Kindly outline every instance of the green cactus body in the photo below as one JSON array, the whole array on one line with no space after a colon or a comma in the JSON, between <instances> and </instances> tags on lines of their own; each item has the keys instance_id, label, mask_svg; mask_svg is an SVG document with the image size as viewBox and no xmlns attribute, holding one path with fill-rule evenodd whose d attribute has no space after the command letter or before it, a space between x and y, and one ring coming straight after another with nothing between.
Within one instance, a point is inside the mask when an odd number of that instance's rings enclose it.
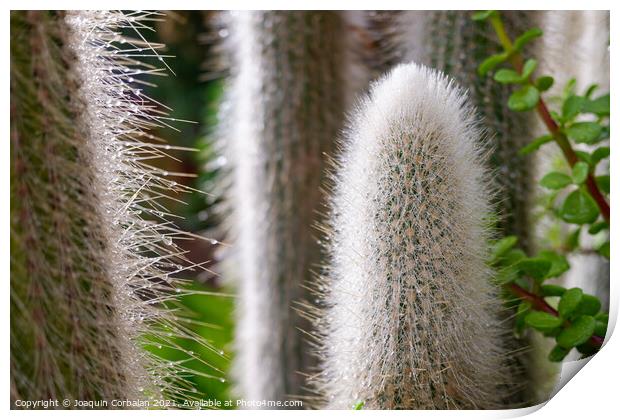
<instances>
[{"instance_id":1,"label":"green cactus body","mask_svg":"<svg viewBox=\"0 0 620 420\"><path fill-rule=\"evenodd\" d=\"M343 114L344 82L340 60L343 53L343 26L339 12L235 12L230 18L230 40L234 53L232 61L232 81L229 91L229 108L222 132L224 152L232 168L228 175L232 193L228 204L232 207L230 238L233 244L229 276L239 279L238 321L236 335L236 377L239 395L252 400L282 400L301 395L304 380L300 373L311 363L302 332L308 328L292 306L306 296L304 287L320 258L320 249L314 229L323 195L320 188L323 179L324 153L331 151Z\"/></svg>"},{"instance_id":2,"label":"green cactus body","mask_svg":"<svg viewBox=\"0 0 620 420\"><path fill-rule=\"evenodd\" d=\"M498 408L507 406L519 388L511 374L513 358L504 344L507 332L501 317L501 301L490 281L491 274L485 264L488 230L483 217L491 208L489 202L490 190L483 166L483 151L473 109L467 104L464 94L441 74L415 64L399 65L373 85L369 94L356 109L343 142L343 152L337 163L328 230L330 260L322 283L318 288L324 307L315 329L318 336L322 370L311 378L326 408L347 409L360 400L369 409L419 409Z\"/></svg>"},{"instance_id":3,"label":"green cactus body","mask_svg":"<svg viewBox=\"0 0 620 420\"><path fill-rule=\"evenodd\" d=\"M144 143L149 128L167 123L135 84L143 73L157 74L163 70L137 60L138 52L158 47L121 34L122 28L140 28L154 13L94 11L70 12L12 12L11 16L11 400L75 399L85 401L192 397L181 363L169 362L146 350L150 347L168 347L181 352L170 337L201 341L184 328L182 311L169 311L166 302L173 301L183 282L172 277L187 265L181 250L172 242L187 237L163 218L165 209L157 198L183 190L147 161L161 156L162 145Z\"/></svg>"},{"instance_id":4,"label":"green cactus body","mask_svg":"<svg viewBox=\"0 0 620 420\"><path fill-rule=\"evenodd\" d=\"M124 351L118 344L115 313L109 305L113 287L106 275L104 259L106 251L101 224L97 222L96 199L89 185L94 181L94 174L84 154L83 137L75 125L78 114L66 100L79 87L67 72L72 57L63 50L62 36L69 30L59 14L48 12L12 12L11 17L11 198L11 341L12 399L43 400L49 398L74 398L88 400L120 398L125 395L126 373L114 365Z\"/></svg>"}]
</instances>

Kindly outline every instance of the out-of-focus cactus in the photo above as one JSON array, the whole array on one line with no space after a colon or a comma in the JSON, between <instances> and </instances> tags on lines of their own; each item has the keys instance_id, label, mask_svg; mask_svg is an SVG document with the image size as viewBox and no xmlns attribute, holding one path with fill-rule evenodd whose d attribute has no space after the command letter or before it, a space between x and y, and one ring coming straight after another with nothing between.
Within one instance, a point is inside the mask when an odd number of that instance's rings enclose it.
<instances>
[{"instance_id":1,"label":"out-of-focus cactus","mask_svg":"<svg viewBox=\"0 0 620 420\"><path fill-rule=\"evenodd\" d=\"M323 196L321 189L326 152L330 152L344 115L345 73L342 66L345 34L341 15L336 12L269 11L265 12L233 12L227 27L233 55L231 62L232 81L229 89L222 132L223 153L229 168L230 193L228 204L232 207L230 240L232 245L227 274L239 280L238 321L236 335L237 358L235 372L239 395L252 400L279 400L293 398L303 393L304 378L300 372L307 370L311 360L303 333L309 328L292 306L306 297L305 285L312 277L312 271L320 261L320 250L314 225L319 217Z\"/></svg>"},{"instance_id":2,"label":"out-of-focus cactus","mask_svg":"<svg viewBox=\"0 0 620 420\"><path fill-rule=\"evenodd\" d=\"M343 152L337 161L328 231L330 260L322 284L318 286L324 308L319 314L316 327L322 369L311 379L326 408L349 408L359 401L371 409L416 409L499 408L509 406L519 385L512 373L514 360L504 338L510 334L502 320L500 299L491 283L491 274L486 266L488 226L483 217L492 209L488 201L491 193L483 163L484 152L473 108L467 102L464 93L441 74L415 64L400 65L373 85L369 94L355 110L343 143Z\"/></svg>"},{"instance_id":3,"label":"out-of-focus cactus","mask_svg":"<svg viewBox=\"0 0 620 420\"><path fill-rule=\"evenodd\" d=\"M13 12L11 16L11 398L31 400L57 399L100 400L192 396L192 389L185 387L184 370L180 362L166 361L146 350L150 347L180 349L172 340L173 335L199 340L183 327L182 312L170 311L166 303L181 291L183 281L172 277L188 265L175 242L187 237L169 222L160 199L183 189L165 178L167 174L149 164L149 160L164 156L170 146L146 143L149 128L168 124L165 115L140 90L144 75L162 73L163 58L157 67L139 60L141 55L157 56L158 45L149 44L139 32L157 14L146 12Z\"/></svg>"}]
</instances>

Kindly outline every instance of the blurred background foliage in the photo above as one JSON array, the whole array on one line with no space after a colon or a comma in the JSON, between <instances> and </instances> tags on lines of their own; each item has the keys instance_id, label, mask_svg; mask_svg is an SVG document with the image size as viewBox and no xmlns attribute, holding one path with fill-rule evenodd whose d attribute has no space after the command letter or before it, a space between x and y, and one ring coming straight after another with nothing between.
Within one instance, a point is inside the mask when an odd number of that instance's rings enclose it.
<instances>
[{"instance_id":1,"label":"blurred background foliage","mask_svg":"<svg viewBox=\"0 0 620 420\"><path fill-rule=\"evenodd\" d=\"M171 118L191 121L170 123L176 130L164 128L153 134L166 140L170 145L198 149L185 151L171 151L171 157L153 164L167 171L198 175L194 177L177 177L172 180L204 192L197 192L185 194L165 203L171 213L180 216L176 221L178 227L206 238L218 239L213 228L217 223L217 218L212 209L218 198L207 193L212 187L218 169L206 163L214 161L213 134L217 121L217 112L223 89L223 80L211 65L215 47L208 29L215 18L214 12L192 11L166 12L166 16L153 24L155 31L143 31L143 35L151 42L165 44L166 48L160 53L167 57L166 62L176 75L170 74L166 77L148 80L158 86L145 89L148 95L172 110L166 110ZM185 312L189 310L195 322L191 328L211 344L215 351L188 340L176 339L178 345L210 364L217 372L217 378L210 378L197 375L188 379L195 385L197 398L225 401L230 398L228 376L230 363L233 322L232 314L233 306L232 297L201 294L182 297L179 302ZM215 262L215 249L217 245L208 240L197 240L180 244L188 252L187 256L194 263L209 262L203 266L208 270L185 271L181 277L193 280L191 289L203 292L232 293L230 286L223 285L220 278L208 271ZM187 354L164 347L160 349L153 347L148 350L158 353L169 360L187 359ZM187 367L204 370L204 365L197 361L188 361Z\"/></svg>"}]
</instances>

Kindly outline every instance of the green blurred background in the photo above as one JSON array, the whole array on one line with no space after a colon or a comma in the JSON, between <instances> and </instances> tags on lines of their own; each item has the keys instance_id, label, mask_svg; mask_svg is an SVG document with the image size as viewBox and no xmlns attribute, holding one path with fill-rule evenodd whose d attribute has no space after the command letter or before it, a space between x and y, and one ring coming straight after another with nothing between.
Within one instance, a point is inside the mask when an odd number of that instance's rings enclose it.
<instances>
[{"instance_id":1,"label":"green blurred background","mask_svg":"<svg viewBox=\"0 0 620 420\"><path fill-rule=\"evenodd\" d=\"M155 134L165 139L172 145L199 149L197 151L174 151L170 154L177 159L166 159L155 164L170 172L200 174L194 178L180 177L172 180L207 193L213 190L217 169L209 168L208 162L214 162L213 132L217 123L217 111L223 88L223 80L209 63L215 63L214 56L216 47L212 37L218 34L212 29L216 16L214 12L194 11L165 12L165 17L153 24L155 31L143 31L143 35L151 42L161 43L167 46L159 53L172 58L166 58L166 62L176 75L148 79L158 87L146 89L149 96L172 109L169 113L169 117L192 121L192 123L174 122L173 126L179 130L161 129ZM190 311L192 319L204 324L191 326L192 330L208 341L217 351L213 351L198 343L188 340L176 339L179 345L214 367L208 374L219 378L207 378L196 375L187 379L193 383L199 398L224 401L230 398L228 375L231 356L231 345L233 325L232 314L233 305L232 298L200 294L181 298L179 304ZM171 213L183 217L176 222L179 228L209 238L220 239L215 228L219 222L213 208L219 199L215 195L193 192L177 197L186 204L170 200L166 204ZM208 271L182 272L184 278L192 279L192 290L232 294L230 287L223 284L222 280ZM207 241L196 240L178 244L188 252L188 257L193 263L210 262L204 266L209 269L216 263L214 254L218 245ZM148 348L170 360L187 359L187 354L165 348ZM187 367L204 371L206 366L197 361L187 362Z\"/></svg>"}]
</instances>

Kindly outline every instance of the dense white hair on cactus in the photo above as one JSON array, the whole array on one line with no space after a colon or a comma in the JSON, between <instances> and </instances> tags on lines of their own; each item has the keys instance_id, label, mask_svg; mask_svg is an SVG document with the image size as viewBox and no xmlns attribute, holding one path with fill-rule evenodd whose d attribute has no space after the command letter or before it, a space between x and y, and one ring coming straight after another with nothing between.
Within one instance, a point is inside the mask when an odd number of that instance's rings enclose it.
<instances>
[{"instance_id":1,"label":"dense white hair on cactus","mask_svg":"<svg viewBox=\"0 0 620 420\"><path fill-rule=\"evenodd\" d=\"M161 143L148 132L152 128L166 126L175 121L160 110L160 105L146 95L139 86L148 84L142 75L164 75L168 67L163 56L156 51L164 46L149 43L140 32L149 28L146 23L162 17L159 13L140 11L125 13L118 11L81 11L68 13L66 21L70 30L66 35L67 45L75 54L76 60L72 70L81 84L76 100L84 107L76 123L85 136L84 141L85 153L94 171L93 189L97 199L96 207L102 226L105 266L111 286L111 306L117 333L117 340L125 340L120 360L110 361L119 364L127 380L127 395L163 395L182 398L198 397L187 376L220 377L219 373L197 355L182 349L175 338L193 340L214 351L212 345L189 330L179 307L169 307L167 303L186 293L196 293L184 288L187 281L178 276L184 270L199 268L201 264L191 263L177 244L181 241L197 239L192 235L182 232L169 219L175 216L167 212L161 200L167 198L175 200L175 194L190 189L166 178L170 176L188 176L181 173L169 173L151 165L150 161L168 156L168 151L174 147ZM177 361L167 361L146 350L144 346L170 349L185 355ZM203 370L189 370L182 365L191 360L203 362ZM147 63L143 58L154 57L156 65Z\"/></svg>"},{"instance_id":2,"label":"dense white hair on cactus","mask_svg":"<svg viewBox=\"0 0 620 420\"><path fill-rule=\"evenodd\" d=\"M442 74L415 64L398 66L371 86L370 93L354 111L342 143L342 153L336 164L328 232L330 259L318 290L324 309L318 309L315 332L321 361L320 370L311 379L326 408L349 408L359 400L372 409L408 408L413 409L495 408L504 406L515 389L510 373L512 358L504 343L504 335L509 333L501 318L501 302L491 281L491 273L486 265L488 228L485 218L490 212L489 198L491 193L483 164L484 154L480 139L482 134L475 122L473 108L468 105L466 95Z\"/></svg>"}]
</instances>

